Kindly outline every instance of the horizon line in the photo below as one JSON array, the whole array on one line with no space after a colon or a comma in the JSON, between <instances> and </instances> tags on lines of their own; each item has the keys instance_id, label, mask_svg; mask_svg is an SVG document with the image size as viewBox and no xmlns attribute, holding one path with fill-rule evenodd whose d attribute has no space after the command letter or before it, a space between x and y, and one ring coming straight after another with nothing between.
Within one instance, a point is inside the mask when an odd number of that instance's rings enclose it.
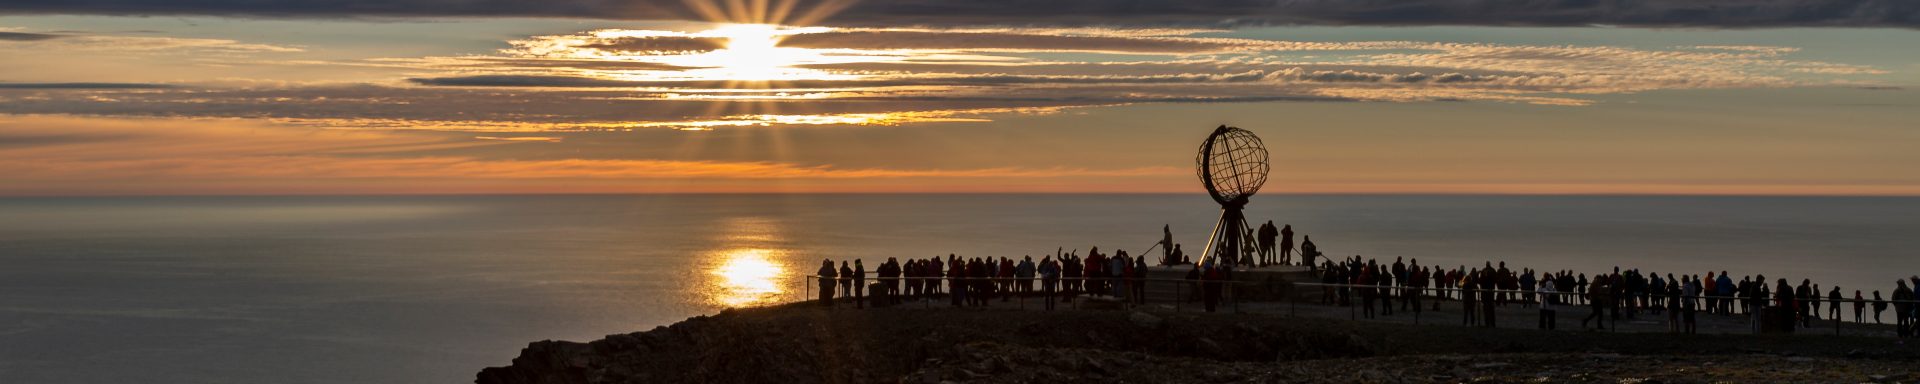
<instances>
[{"instance_id":1,"label":"horizon line","mask_svg":"<svg viewBox=\"0 0 1920 384\"><path fill-rule=\"evenodd\" d=\"M76 194L58 195L46 194L0 195L0 199L99 198L210 198L230 197L237 198L270 197L444 197L632 196L714 195L747 196L806 195L921 195L928 196L947 195L951 196L1074 195L1142 196L1153 195L1165 196L1186 195L1205 197L1206 193L1139 191L1135 192L1115 191L1092 192L1032 191L784 191L762 192L728 191L637 191L633 192L456 192L316 193L245 193L223 194L173 193L139 194ZM1262 196L1411 196L1444 197L1496 196L1515 197L1709 197L1734 198L1920 198L1920 194L1801 194L1779 193L1545 193L1511 192L1281 192L1255 195L1255 199Z\"/></svg>"}]
</instances>

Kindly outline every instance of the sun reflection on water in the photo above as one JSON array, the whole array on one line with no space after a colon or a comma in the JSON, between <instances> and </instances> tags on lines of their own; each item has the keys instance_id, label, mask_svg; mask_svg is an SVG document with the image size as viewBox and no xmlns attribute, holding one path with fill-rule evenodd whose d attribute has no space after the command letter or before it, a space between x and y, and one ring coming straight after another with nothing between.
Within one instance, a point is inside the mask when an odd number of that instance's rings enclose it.
<instances>
[{"instance_id":1,"label":"sun reflection on water","mask_svg":"<svg viewBox=\"0 0 1920 384\"><path fill-rule=\"evenodd\" d=\"M741 248L720 252L718 264L709 271L714 278L707 286L714 304L726 307L742 307L773 303L786 293L786 289L780 282L786 279L787 270L773 259L779 251L756 248Z\"/></svg>"}]
</instances>

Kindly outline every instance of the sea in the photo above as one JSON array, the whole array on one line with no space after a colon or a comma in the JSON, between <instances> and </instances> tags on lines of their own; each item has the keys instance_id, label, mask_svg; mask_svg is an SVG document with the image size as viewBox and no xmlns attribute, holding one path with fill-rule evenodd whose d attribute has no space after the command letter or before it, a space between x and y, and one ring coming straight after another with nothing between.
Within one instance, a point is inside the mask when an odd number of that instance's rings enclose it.
<instances>
[{"instance_id":1,"label":"sea","mask_svg":"<svg viewBox=\"0 0 1920 384\"><path fill-rule=\"evenodd\" d=\"M0 383L465 383L482 367L506 365L529 342L548 340L590 341L611 334L640 331L731 308L799 299L802 276L824 261L864 260L869 269L887 258L922 258L940 255L1038 257L1059 251L1145 251L1159 239L1164 225L1196 254L1221 209L1203 194L970 194L852 194L684 195L159 197L0 198ZM1505 261L1512 267L1593 273L1619 267L1675 275L1720 271L1817 282L1826 288L1892 291L1894 280L1920 273L1920 197L1850 197L1366 195L1261 195L1246 207L1249 221L1291 225L1329 255L1417 259L1422 265L1469 266Z\"/></svg>"}]
</instances>

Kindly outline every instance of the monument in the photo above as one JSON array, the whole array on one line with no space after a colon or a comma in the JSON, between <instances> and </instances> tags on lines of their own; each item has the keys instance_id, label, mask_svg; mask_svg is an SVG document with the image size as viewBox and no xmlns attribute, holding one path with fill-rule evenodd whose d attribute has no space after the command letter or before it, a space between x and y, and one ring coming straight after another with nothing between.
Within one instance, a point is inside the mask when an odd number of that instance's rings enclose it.
<instances>
[{"instance_id":1,"label":"monument","mask_svg":"<svg viewBox=\"0 0 1920 384\"><path fill-rule=\"evenodd\" d=\"M1196 159L1198 175L1212 199L1221 205L1222 213L1211 234L1199 261L1201 266L1211 266L1217 263L1227 266L1251 264L1254 237L1243 216L1242 209L1265 182L1269 171L1268 154L1260 139L1250 131L1223 125L1215 129L1202 144Z\"/></svg>"}]
</instances>

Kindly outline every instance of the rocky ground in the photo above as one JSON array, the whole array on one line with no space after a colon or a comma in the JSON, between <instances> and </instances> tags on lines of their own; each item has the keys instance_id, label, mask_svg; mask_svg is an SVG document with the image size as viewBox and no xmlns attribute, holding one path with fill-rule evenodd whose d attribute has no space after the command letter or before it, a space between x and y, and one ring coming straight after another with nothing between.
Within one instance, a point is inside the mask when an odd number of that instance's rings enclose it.
<instances>
[{"instance_id":1,"label":"rocky ground","mask_svg":"<svg viewBox=\"0 0 1920 384\"><path fill-rule=\"evenodd\" d=\"M1040 311L1001 309L829 309L799 304L775 307L726 311L643 332L615 335L589 343L546 341L531 344L510 366L485 369L478 374L478 383L657 383L680 382L801 383L927 382L1298 382L1302 383L1581 382L1633 383L1872 382L1912 382L1920 378L1920 351L1892 339L1848 336L1720 335L1673 335L1650 333L1551 332L1382 323L1255 314L1214 314L1125 311Z\"/></svg>"}]
</instances>

